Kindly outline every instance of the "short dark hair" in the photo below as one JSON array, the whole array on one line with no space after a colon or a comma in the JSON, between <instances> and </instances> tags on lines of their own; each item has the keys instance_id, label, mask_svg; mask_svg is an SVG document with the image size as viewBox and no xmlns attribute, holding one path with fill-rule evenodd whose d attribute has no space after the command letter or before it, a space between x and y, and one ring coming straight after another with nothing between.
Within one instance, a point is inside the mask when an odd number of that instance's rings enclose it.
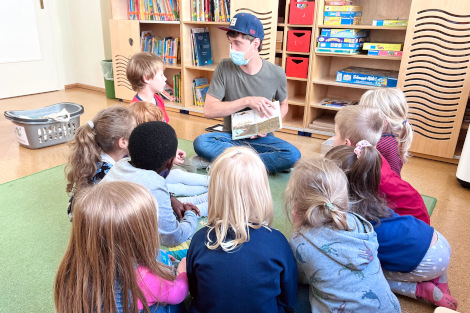
<instances>
[{"instance_id":1,"label":"short dark hair","mask_svg":"<svg viewBox=\"0 0 470 313\"><path fill-rule=\"evenodd\" d=\"M232 30L230 30L226 32L227 37L234 38L236 38L240 36L241 35L243 39L246 39L250 41L251 42L253 42L254 39L256 39L258 38L248 34L245 34ZM260 38L260 44L258 47L258 52L261 52L262 48L262 41Z\"/></svg>"},{"instance_id":2,"label":"short dark hair","mask_svg":"<svg viewBox=\"0 0 470 313\"><path fill-rule=\"evenodd\" d=\"M159 121L153 121L138 125L132 132L129 139L128 149L132 164L136 167L141 169L157 171L169 160L174 157L175 157L178 143L176 134L173 128L167 123Z\"/></svg>"}]
</instances>

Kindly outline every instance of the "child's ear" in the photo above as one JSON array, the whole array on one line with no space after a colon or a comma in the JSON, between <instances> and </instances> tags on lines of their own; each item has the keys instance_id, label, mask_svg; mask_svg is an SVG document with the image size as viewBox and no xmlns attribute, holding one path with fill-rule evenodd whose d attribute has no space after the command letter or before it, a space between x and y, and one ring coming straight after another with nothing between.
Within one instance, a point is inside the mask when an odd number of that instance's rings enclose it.
<instances>
[{"instance_id":1,"label":"child's ear","mask_svg":"<svg viewBox=\"0 0 470 313\"><path fill-rule=\"evenodd\" d=\"M168 170L172 170L171 169L173 166L174 160L175 162L176 155L170 159L166 162L165 166Z\"/></svg>"},{"instance_id":2,"label":"child's ear","mask_svg":"<svg viewBox=\"0 0 470 313\"><path fill-rule=\"evenodd\" d=\"M350 140L349 139L345 139L345 145L349 146L353 146Z\"/></svg>"},{"instance_id":3,"label":"child's ear","mask_svg":"<svg viewBox=\"0 0 470 313\"><path fill-rule=\"evenodd\" d=\"M118 148L123 149L127 149L128 147L128 140L123 137L121 137L117 142Z\"/></svg>"}]
</instances>

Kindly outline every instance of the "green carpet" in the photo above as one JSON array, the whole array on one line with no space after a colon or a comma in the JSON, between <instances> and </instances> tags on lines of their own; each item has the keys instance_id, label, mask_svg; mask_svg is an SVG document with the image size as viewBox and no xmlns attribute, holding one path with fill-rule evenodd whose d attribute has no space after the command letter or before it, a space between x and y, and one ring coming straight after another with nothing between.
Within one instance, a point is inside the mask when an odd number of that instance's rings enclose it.
<instances>
[{"instance_id":1,"label":"green carpet","mask_svg":"<svg viewBox=\"0 0 470 313\"><path fill-rule=\"evenodd\" d=\"M53 282L58 265L67 245L71 225L68 220L66 209L68 198L65 192L64 166L62 165L26 177L9 182L0 185L0 312L54 312L53 301ZM278 174L269 177L274 203L274 221L272 226L284 233L288 238L291 234L292 228L286 217L283 208L282 194L289 178L290 174ZM189 158L194 153L191 141L180 140L180 148L187 152ZM431 214L436 202L435 198L422 196Z\"/></svg>"}]
</instances>

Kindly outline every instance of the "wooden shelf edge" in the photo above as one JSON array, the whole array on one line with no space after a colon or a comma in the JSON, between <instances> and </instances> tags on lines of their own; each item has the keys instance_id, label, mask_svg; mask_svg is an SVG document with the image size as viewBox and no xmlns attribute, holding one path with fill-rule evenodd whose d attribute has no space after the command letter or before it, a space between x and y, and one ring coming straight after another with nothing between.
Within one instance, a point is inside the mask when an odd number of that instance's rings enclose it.
<instances>
[{"instance_id":1,"label":"wooden shelf edge","mask_svg":"<svg viewBox=\"0 0 470 313\"><path fill-rule=\"evenodd\" d=\"M146 23L163 24L173 24L178 25L182 23L179 21L165 21L149 20L136 20L139 21L141 23Z\"/></svg>"},{"instance_id":2,"label":"wooden shelf edge","mask_svg":"<svg viewBox=\"0 0 470 313\"><path fill-rule=\"evenodd\" d=\"M287 80L303 81L305 81L305 82L309 80L305 78L289 77L287 75Z\"/></svg>"},{"instance_id":3,"label":"wooden shelf edge","mask_svg":"<svg viewBox=\"0 0 470 313\"><path fill-rule=\"evenodd\" d=\"M328 85L336 86L349 88L364 89L375 89L384 88L382 87L365 85L337 82L334 77L335 76L331 76L327 78L317 79L313 79L313 83L315 84Z\"/></svg>"},{"instance_id":4,"label":"wooden shelf edge","mask_svg":"<svg viewBox=\"0 0 470 313\"><path fill-rule=\"evenodd\" d=\"M375 30L379 29L384 30L401 30L406 31L408 27L404 26L381 26L365 25L362 24L358 25L318 25L317 27L321 29L325 28L332 29L356 29Z\"/></svg>"},{"instance_id":5,"label":"wooden shelf edge","mask_svg":"<svg viewBox=\"0 0 470 313\"><path fill-rule=\"evenodd\" d=\"M212 25L225 26L229 26L230 22L223 22L205 21L184 21L181 23L188 25L194 24L195 25Z\"/></svg>"},{"instance_id":6,"label":"wooden shelf edge","mask_svg":"<svg viewBox=\"0 0 470 313\"><path fill-rule=\"evenodd\" d=\"M206 65L202 66L186 65L185 68L186 69L200 70L205 71L215 71L217 64L213 63L215 64Z\"/></svg>"},{"instance_id":7,"label":"wooden shelf edge","mask_svg":"<svg viewBox=\"0 0 470 313\"><path fill-rule=\"evenodd\" d=\"M310 106L312 108L328 110L333 111L338 111L342 109L340 107L336 107L324 106L316 104L311 103Z\"/></svg>"}]
</instances>

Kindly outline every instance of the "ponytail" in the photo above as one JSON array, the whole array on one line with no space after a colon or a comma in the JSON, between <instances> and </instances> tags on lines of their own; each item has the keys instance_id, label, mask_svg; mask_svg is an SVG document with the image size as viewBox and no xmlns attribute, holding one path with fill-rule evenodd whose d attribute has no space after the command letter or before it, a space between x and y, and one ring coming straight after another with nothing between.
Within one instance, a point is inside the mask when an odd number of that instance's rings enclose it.
<instances>
[{"instance_id":1,"label":"ponytail","mask_svg":"<svg viewBox=\"0 0 470 313\"><path fill-rule=\"evenodd\" d=\"M407 157L408 151L411 145L413 137L413 131L411 126L407 119L402 122L402 126L401 130L398 135L398 140L399 150L400 156L404 163L407 163L408 161Z\"/></svg>"},{"instance_id":2,"label":"ponytail","mask_svg":"<svg viewBox=\"0 0 470 313\"><path fill-rule=\"evenodd\" d=\"M71 193L74 189L78 190L93 183L93 178L98 168L98 164L101 160L101 152L108 153L114 151L117 147L117 143L120 138L129 139L131 133L135 126L135 119L133 113L129 108L122 106L114 106L101 111L89 122L79 127L75 134L75 139L70 143L71 149L68 163L65 169L68 182L67 184L66 191Z\"/></svg>"}]
</instances>

